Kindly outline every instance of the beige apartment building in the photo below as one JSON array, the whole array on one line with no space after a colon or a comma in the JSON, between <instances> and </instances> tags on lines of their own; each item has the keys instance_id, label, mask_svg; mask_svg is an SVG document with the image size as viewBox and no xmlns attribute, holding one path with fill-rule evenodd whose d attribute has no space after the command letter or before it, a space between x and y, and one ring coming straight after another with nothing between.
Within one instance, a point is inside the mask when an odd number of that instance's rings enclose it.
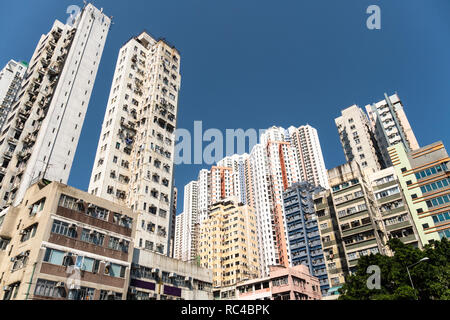
<instances>
[{"instance_id":1,"label":"beige apartment building","mask_svg":"<svg viewBox=\"0 0 450 320\"><path fill-rule=\"evenodd\" d=\"M0 300L96 300L125 299L127 291L133 251L133 241L136 223L136 214L130 209L60 183L41 180L28 189L21 204L16 207L10 207L0 213L0 283L1 287Z\"/></svg>"},{"instance_id":2,"label":"beige apartment building","mask_svg":"<svg viewBox=\"0 0 450 320\"><path fill-rule=\"evenodd\" d=\"M374 254L379 253L384 254L388 254L386 246L387 239L381 216L378 212L376 202L365 174L363 173L363 169L357 162L353 161L329 170L328 175L331 189L334 208L336 213L339 230L342 239L348 267L353 272L359 258L364 255Z\"/></svg>"},{"instance_id":3,"label":"beige apartment building","mask_svg":"<svg viewBox=\"0 0 450 320\"><path fill-rule=\"evenodd\" d=\"M335 209L334 208L332 194L330 190L324 190L320 192L313 194L314 208L317 216L319 229L326 266L329 281L328 281L330 288L328 292L332 295L337 294L337 289L343 285L345 281L345 275L348 274L348 267L338 222Z\"/></svg>"},{"instance_id":4,"label":"beige apartment building","mask_svg":"<svg viewBox=\"0 0 450 320\"><path fill-rule=\"evenodd\" d=\"M233 285L245 280L252 279L260 276L256 228L256 215L254 209L246 205L237 202L237 198L229 198L212 205L209 211L209 216L200 227L199 252L201 266L212 270L213 276L213 288Z\"/></svg>"}]
</instances>

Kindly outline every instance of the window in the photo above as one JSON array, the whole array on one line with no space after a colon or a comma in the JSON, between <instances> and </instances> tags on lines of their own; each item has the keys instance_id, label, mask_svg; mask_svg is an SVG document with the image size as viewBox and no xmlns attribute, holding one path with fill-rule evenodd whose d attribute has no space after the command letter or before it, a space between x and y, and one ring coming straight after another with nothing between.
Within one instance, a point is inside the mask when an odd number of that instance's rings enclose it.
<instances>
[{"instance_id":1,"label":"window","mask_svg":"<svg viewBox=\"0 0 450 320\"><path fill-rule=\"evenodd\" d=\"M33 237L35 235L38 225L37 223L21 231L21 236L22 234L21 241L22 242L24 242Z\"/></svg>"},{"instance_id":2,"label":"window","mask_svg":"<svg viewBox=\"0 0 450 320\"><path fill-rule=\"evenodd\" d=\"M34 295L39 296L43 296L50 297L59 298L64 296L64 288L62 285L61 287L57 287L57 282L48 280L41 279L37 279Z\"/></svg>"},{"instance_id":3,"label":"window","mask_svg":"<svg viewBox=\"0 0 450 320\"><path fill-rule=\"evenodd\" d=\"M113 292L114 291L101 290L99 300L122 300L122 295L121 293Z\"/></svg>"},{"instance_id":4,"label":"window","mask_svg":"<svg viewBox=\"0 0 450 320\"><path fill-rule=\"evenodd\" d=\"M95 245L102 246L103 246L104 238L104 234L102 234L96 231L87 229L83 229L82 232L81 237L81 241L87 242Z\"/></svg>"},{"instance_id":5,"label":"window","mask_svg":"<svg viewBox=\"0 0 450 320\"><path fill-rule=\"evenodd\" d=\"M62 193L59 202L59 206L74 210L80 211L84 211L84 208L81 202L74 198L63 194Z\"/></svg>"},{"instance_id":6,"label":"window","mask_svg":"<svg viewBox=\"0 0 450 320\"><path fill-rule=\"evenodd\" d=\"M115 250L124 252L128 252L129 244L129 242L125 240L122 240L118 238L111 236L110 235L108 246L108 248Z\"/></svg>"},{"instance_id":7,"label":"window","mask_svg":"<svg viewBox=\"0 0 450 320\"><path fill-rule=\"evenodd\" d=\"M51 232L53 233L62 235L67 237L76 238L77 236L75 225L69 225L69 223L64 222L56 220L54 220Z\"/></svg>"},{"instance_id":8,"label":"window","mask_svg":"<svg viewBox=\"0 0 450 320\"><path fill-rule=\"evenodd\" d=\"M112 277L117 277L124 278L125 276L126 271L126 267L118 264L110 263L108 262L105 267L105 275L108 275Z\"/></svg>"},{"instance_id":9,"label":"window","mask_svg":"<svg viewBox=\"0 0 450 320\"><path fill-rule=\"evenodd\" d=\"M80 289L70 290L69 293L68 299L71 300L93 300L94 296L95 289L94 288L82 287Z\"/></svg>"},{"instance_id":10,"label":"window","mask_svg":"<svg viewBox=\"0 0 450 320\"><path fill-rule=\"evenodd\" d=\"M65 256L65 252L54 249L48 248L46 248L46 249L43 261L46 262L57 265L63 265L63 261Z\"/></svg>"},{"instance_id":11,"label":"window","mask_svg":"<svg viewBox=\"0 0 450 320\"><path fill-rule=\"evenodd\" d=\"M30 214L30 216L33 216L39 212L42 211L43 208L45 203L45 198L44 198L31 205Z\"/></svg>"}]
</instances>

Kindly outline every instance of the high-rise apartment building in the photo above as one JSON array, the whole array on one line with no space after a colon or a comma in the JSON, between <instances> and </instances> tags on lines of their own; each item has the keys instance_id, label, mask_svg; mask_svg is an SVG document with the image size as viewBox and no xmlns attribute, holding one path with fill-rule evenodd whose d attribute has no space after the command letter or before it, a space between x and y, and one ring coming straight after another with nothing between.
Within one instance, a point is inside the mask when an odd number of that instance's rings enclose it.
<instances>
[{"instance_id":1,"label":"high-rise apartment building","mask_svg":"<svg viewBox=\"0 0 450 320\"><path fill-rule=\"evenodd\" d=\"M210 171L206 169L202 169L199 173L197 182L198 190L198 206L197 210L198 212L198 221L200 224L207 218L208 214L208 208L210 204L210 198L211 198L210 194L211 190L210 185Z\"/></svg>"},{"instance_id":2,"label":"high-rise apartment building","mask_svg":"<svg viewBox=\"0 0 450 320\"><path fill-rule=\"evenodd\" d=\"M346 257L346 263L351 271L353 271L360 256L379 253L384 254L388 254L389 252L386 247L387 240L385 234L382 218L377 209L376 203L369 184L363 170L358 163L353 161L329 170L328 175L331 188L333 202Z\"/></svg>"},{"instance_id":3,"label":"high-rise apartment building","mask_svg":"<svg viewBox=\"0 0 450 320\"><path fill-rule=\"evenodd\" d=\"M414 224L401 186L393 167L389 167L368 175L367 179L370 184L379 214L388 239L397 238L406 243L420 248L423 246L419 243L419 239L415 224Z\"/></svg>"},{"instance_id":4,"label":"high-rise apartment building","mask_svg":"<svg viewBox=\"0 0 450 320\"><path fill-rule=\"evenodd\" d=\"M177 216L176 227L176 235L177 239L176 244L178 253L177 258L183 261L193 261L197 258L198 238L199 227L198 218L198 185L197 181L192 181L184 187L184 192L183 213Z\"/></svg>"},{"instance_id":5,"label":"high-rise apartment building","mask_svg":"<svg viewBox=\"0 0 450 320\"><path fill-rule=\"evenodd\" d=\"M178 259L176 260L181 260L183 259L182 254L182 247L183 243L182 239L183 235L184 217L184 213L181 213L176 216L175 223L175 234L174 247L174 251L173 258Z\"/></svg>"},{"instance_id":6,"label":"high-rise apartment building","mask_svg":"<svg viewBox=\"0 0 450 320\"><path fill-rule=\"evenodd\" d=\"M403 144L398 144L393 146L388 149L400 185L404 193L404 200L407 204L410 210L412 218L419 236L420 241L424 246L433 240L438 240L445 237L450 239L450 159L443 143L439 141L413 151L408 151Z\"/></svg>"},{"instance_id":7,"label":"high-rise apartment building","mask_svg":"<svg viewBox=\"0 0 450 320\"><path fill-rule=\"evenodd\" d=\"M180 56L178 51L163 39L155 39L146 32L142 32L139 36L133 37L123 45L119 52L116 66L89 186L89 192L109 200L128 206L140 214L136 237L138 248L144 248L168 255L170 251L169 229L172 200L175 132L178 100L178 92L180 88Z\"/></svg>"},{"instance_id":8,"label":"high-rise apartment building","mask_svg":"<svg viewBox=\"0 0 450 320\"><path fill-rule=\"evenodd\" d=\"M20 90L22 81L25 76L28 65L26 62L18 62L11 59L1 71L0 69L0 128L1 130L7 118L12 105L13 105L16 100L17 94Z\"/></svg>"},{"instance_id":9,"label":"high-rise apartment building","mask_svg":"<svg viewBox=\"0 0 450 320\"><path fill-rule=\"evenodd\" d=\"M365 107L367 114L357 105L353 105L348 108L341 111L341 116L335 119L341 142L345 155L347 161L357 161L363 169L368 168L379 170L388 167L392 165L387 149L391 146L402 142L408 150L417 150L419 146L413 131L405 113L402 102L397 94L389 96L385 94L385 99Z\"/></svg>"},{"instance_id":10,"label":"high-rise apartment building","mask_svg":"<svg viewBox=\"0 0 450 320\"><path fill-rule=\"evenodd\" d=\"M365 107L367 113L369 117L372 132L374 132L384 163L388 166L392 165L387 149L389 147L398 143L403 143L407 150L412 151L418 149L419 145L404 111L403 105L398 95L396 94L389 96L384 93L385 99Z\"/></svg>"},{"instance_id":11,"label":"high-rise apartment building","mask_svg":"<svg viewBox=\"0 0 450 320\"><path fill-rule=\"evenodd\" d=\"M298 128L292 127L288 129L290 134L291 144L293 146L297 156L300 177L299 181L306 181L316 186L321 186L326 189L329 189L327 174L317 130L309 125L303 125Z\"/></svg>"},{"instance_id":12,"label":"high-rise apartment building","mask_svg":"<svg viewBox=\"0 0 450 320\"><path fill-rule=\"evenodd\" d=\"M87 3L71 25L55 21L49 33L42 35L31 59L27 73L17 97L17 101L12 105L0 136L0 206L4 207L10 204L17 205L22 199L30 184L42 178L52 181L67 183L81 130L111 21L102 11Z\"/></svg>"},{"instance_id":13,"label":"high-rise apartment building","mask_svg":"<svg viewBox=\"0 0 450 320\"><path fill-rule=\"evenodd\" d=\"M359 163L362 169L377 170L385 167L377 142L371 128L367 115L357 105L353 105L341 111L341 116L335 119L336 124L347 162L355 161Z\"/></svg>"},{"instance_id":14,"label":"high-rise apartment building","mask_svg":"<svg viewBox=\"0 0 450 320\"><path fill-rule=\"evenodd\" d=\"M173 187L172 198L172 202L170 215L169 230L169 257L173 257L174 255L175 241L176 221L177 199L178 201L178 191L176 187Z\"/></svg>"},{"instance_id":15,"label":"high-rise apartment building","mask_svg":"<svg viewBox=\"0 0 450 320\"><path fill-rule=\"evenodd\" d=\"M213 271L213 288L235 285L242 281L255 278L260 275L259 270L258 248L256 228L256 216L253 208L238 202L238 198L232 197L216 203L211 206L208 218L204 221L200 227L199 248L200 265Z\"/></svg>"},{"instance_id":16,"label":"high-rise apartment building","mask_svg":"<svg viewBox=\"0 0 450 320\"><path fill-rule=\"evenodd\" d=\"M320 288L322 295L326 295L330 287L328 277L319 229L317 216L314 209L314 204L312 199L313 195L323 190L323 188L315 186L305 181L294 184L284 191L284 210L286 222L291 260L291 264L294 266L302 264L307 266L310 274L318 278L320 283Z\"/></svg>"},{"instance_id":17,"label":"high-rise apartment building","mask_svg":"<svg viewBox=\"0 0 450 320\"><path fill-rule=\"evenodd\" d=\"M324 190L312 195L314 203L314 209L316 213L318 221L318 225L321 238L322 248L325 260L328 277L328 281L330 288L325 296L338 295L338 290L345 282L345 275L348 274L347 260L346 258L338 222L332 198L331 190Z\"/></svg>"}]
</instances>

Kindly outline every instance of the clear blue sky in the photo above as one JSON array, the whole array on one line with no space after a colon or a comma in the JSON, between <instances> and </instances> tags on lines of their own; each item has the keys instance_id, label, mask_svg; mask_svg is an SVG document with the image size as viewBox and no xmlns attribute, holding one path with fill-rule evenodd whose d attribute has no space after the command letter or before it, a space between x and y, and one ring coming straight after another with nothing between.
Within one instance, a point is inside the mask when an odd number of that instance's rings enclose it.
<instances>
[{"instance_id":1,"label":"clear blue sky","mask_svg":"<svg viewBox=\"0 0 450 320\"><path fill-rule=\"evenodd\" d=\"M299 0L293 1L233 0L219 1L203 0L99 1L93 3L113 17L114 24L109 34L68 184L87 190L118 51L129 38L145 29L156 37L164 37L181 51L182 83L179 100L178 127L192 129L194 120L203 120L203 128L267 128L273 125L284 126L310 124L318 129L327 169L345 162L334 121L342 109L355 103L361 106L381 100L384 93L398 92L405 105L405 109L420 145L425 145L441 139L449 151L450 88L450 0L444 0ZM66 8L72 4L82 5L82 1L17 0L11 1L1 0L0 5L0 65L4 65L10 58L29 60L41 34L47 32L55 19L67 20ZM176 167L176 185L181 191L186 183L197 177L200 165L181 165ZM381 7L381 30L370 31L366 27L366 7L374 3ZM177 211L182 211L181 201Z\"/></svg>"}]
</instances>

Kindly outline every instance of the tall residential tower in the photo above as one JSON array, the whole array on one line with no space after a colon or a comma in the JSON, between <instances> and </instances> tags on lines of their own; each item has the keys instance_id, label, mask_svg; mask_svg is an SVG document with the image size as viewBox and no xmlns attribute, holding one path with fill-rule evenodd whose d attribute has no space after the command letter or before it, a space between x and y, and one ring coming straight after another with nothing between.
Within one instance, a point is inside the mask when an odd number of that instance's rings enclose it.
<instances>
[{"instance_id":1,"label":"tall residential tower","mask_svg":"<svg viewBox=\"0 0 450 320\"><path fill-rule=\"evenodd\" d=\"M138 248L144 248L168 255L170 244L169 234L170 224L170 216L173 192L173 172L175 133L178 98L178 92L180 88L180 56L177 50L163 39L156 39L143 31L140 35L132 38L120 49L100 137L89 186L89 192L114 202L126 205L139 213L139 222L136 234L136 241Z\"/></svg>"},{"instance_id":2,"label":"tall residential tower","mask_svg":"<svg viewBox=\"0 0 450 320\"><path fill-rule=\"evenodd\" d=\"M30 65L16 101L12 106L0 136L0 207L19 204L28 188L32 183L41 179L67 183L82 127L111 21L102 11L88 3L70 25L55 21L49 33L42 35L30 61Z\"/></svg>"}]
</instances>

